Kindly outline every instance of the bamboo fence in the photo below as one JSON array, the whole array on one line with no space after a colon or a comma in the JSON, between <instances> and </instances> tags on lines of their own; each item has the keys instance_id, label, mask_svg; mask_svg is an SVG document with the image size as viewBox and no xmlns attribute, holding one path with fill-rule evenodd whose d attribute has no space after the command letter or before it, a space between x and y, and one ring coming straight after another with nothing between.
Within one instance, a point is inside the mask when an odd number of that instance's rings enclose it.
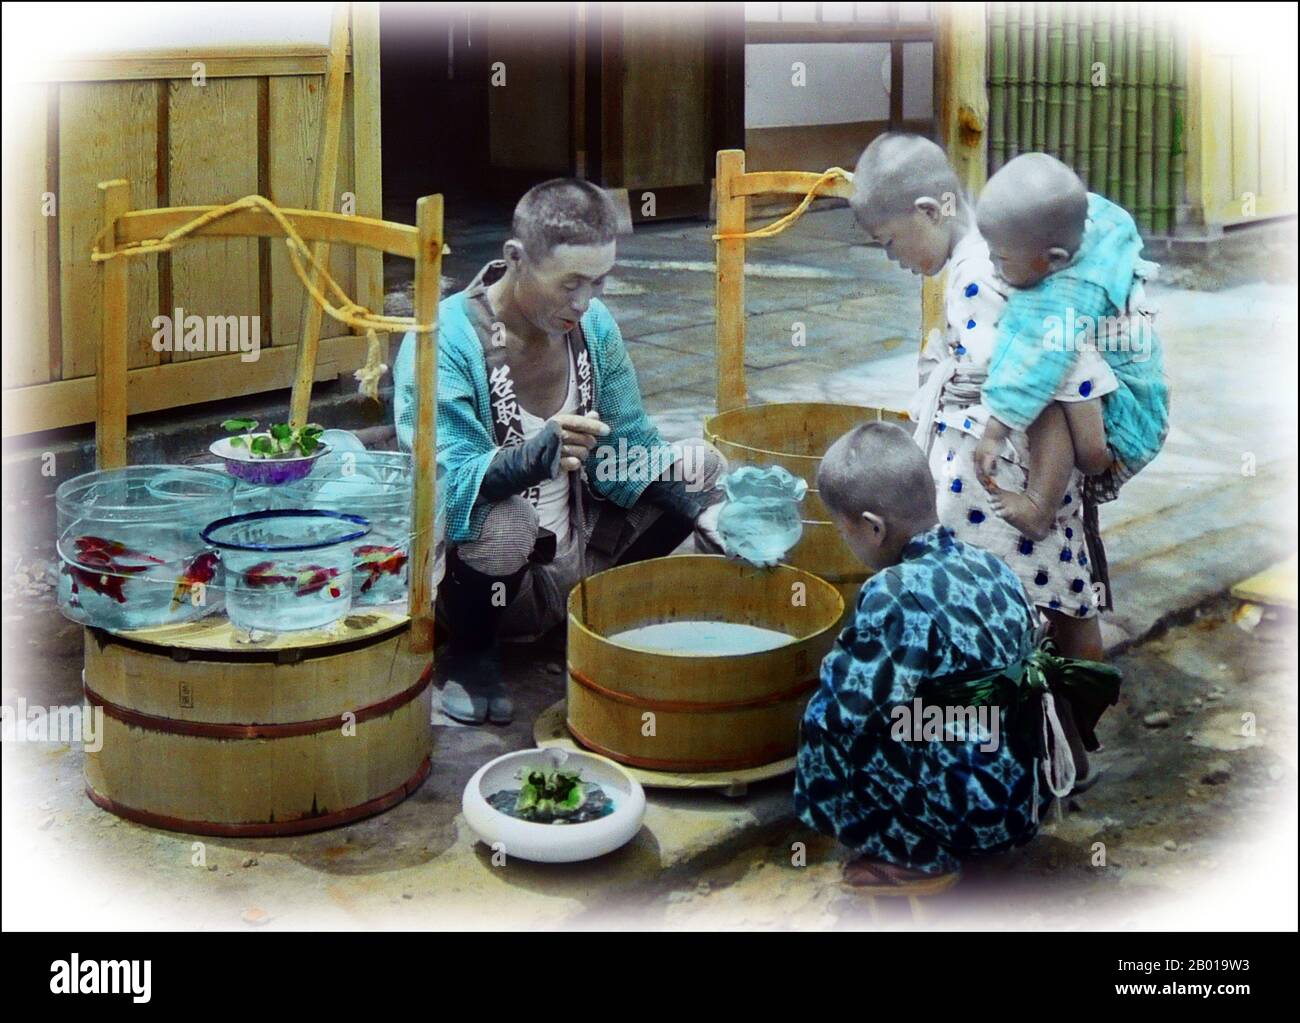
<instances>
[{"instance_id":1,"label":"bamboo fence","mask_svg":"<svg viewBox=\"0 0 1300 1023\"><path fill-rule=\"evenodd\" d=\"M988 7L989 173L1021 153L1044 151L1071 166L1091 189L1128 208L1144 233L1171 234L1186 203L1185 186L1187 75L1187 39L1174 14L1166 5L1119 3L990 3Z\"/></svg>"}]
</instances>

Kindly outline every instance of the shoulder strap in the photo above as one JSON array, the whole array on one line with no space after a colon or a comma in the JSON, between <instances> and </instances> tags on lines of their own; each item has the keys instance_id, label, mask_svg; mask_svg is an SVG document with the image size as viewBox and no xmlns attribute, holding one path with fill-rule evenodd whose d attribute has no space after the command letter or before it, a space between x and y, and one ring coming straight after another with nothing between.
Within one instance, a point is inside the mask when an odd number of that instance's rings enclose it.
<instances>
[{"instance_id":1,"label":"shoulder strap","mask_svg":"<svg viewBox=\"0 0 1300 1023\"><path fill-rule=\"evenodd\" d=\"M487 288L505 272L504 261L492 261L485 266L466 289L467 313L481 345L491 394L492 426L497 445L508 448L523 443L522 415L515 391L505 345L499 342L494 316L487 295ZM579 323L566 336L577 374L578 414L586 415L595 406L594 378L584 331Z\"/></svg>"}]
</instances>

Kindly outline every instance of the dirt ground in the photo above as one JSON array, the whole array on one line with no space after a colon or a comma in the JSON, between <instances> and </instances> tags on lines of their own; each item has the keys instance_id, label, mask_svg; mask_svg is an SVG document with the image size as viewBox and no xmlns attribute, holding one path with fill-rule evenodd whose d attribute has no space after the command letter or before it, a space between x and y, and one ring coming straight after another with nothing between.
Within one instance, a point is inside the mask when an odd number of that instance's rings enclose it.
<instances>
[{"instance_id":1,"label":"dirt ground","mask_svg":"<svg viewBox=\"0 0 1300 1023\"><path fill-rule=\"evenodd\" d=\"M1235 622L1236 603L1223 597L1118 659L1126 677L1121 702L1102 722L1104 779L1096 788L1049 816L1037 840L1011 853L969 866L959 887L923 904L919 925L906 902L869 902L839 883L844 851L800 826L790 814L788 778L753 788L747 800L649 793L655 825L626 848L587 865L546 867L517 861L496 868L458 817L459 792L474 767L497 753L530 745L529 721L563 692L554 649L517 650L509 660L522 719L509 729L459 729L433 776L413 798L381 817L318 835L263 841L206 840L198 865L194 839L131 825L95 808L82 794L80 750L63 744L4 744L5 926L69 926L57 909L66 899L79 907L79 925L111 927L252 928L469 927L823 930L889 927L1138 928L1153 926L1260 926L1280 907L1239 899L1218 921L1196 916L1195 906L1237 872L1295 883L1296 620L1292 614ZM72 704L80 697L81 630L60 617L29 562L8 573L4 588L4 703ZM682 836L715 820L724 822L692 845ZM745 814L748 801L772 812ZM22 896L29 881L41 894ZM440 734L454 727L439 717Z\"/></svg>"}]
</instances>

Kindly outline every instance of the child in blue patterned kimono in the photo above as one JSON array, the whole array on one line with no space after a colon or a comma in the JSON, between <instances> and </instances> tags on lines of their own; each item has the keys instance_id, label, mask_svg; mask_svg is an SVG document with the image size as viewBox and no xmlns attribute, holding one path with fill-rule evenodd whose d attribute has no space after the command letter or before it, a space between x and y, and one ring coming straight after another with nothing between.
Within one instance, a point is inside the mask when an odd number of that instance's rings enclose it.
<instances>
[{"instance_id":1,"label":"child in blue patterned kimono","mask_svg":"<svg viewBox=\"0 0 1300 1023\"><path fill-rule=\"evenodd\" d=\"M854 554L875 574L862 586L851 621L821 665L821 682L803 717L795 790L795 810L806 824L847 844L858 856L846 869L847 881L865 887L921 893L947 886L962 860L1024 843L1036 834L1040 813L1053 795L1070 791L1074 766L1051 697L1027 686L1039 657L1040 618L1016 575L996 556L961 541L937 522L934 490L926 458L909 435L896 425L876 422L861 425L837 441L823 458L817 480L821 496ZM919 727L921 700L970 705L986 699L975 719L948 713L941 731ZM1079 725L1093 743L1090 714ZM986 702L994 690L1001 694L997 703Z\"/></svg>"},{"instance_id":2,"label":"child in blue patterned kimono","mask_svg":"<svg viewBox=\"0 0 1300 1023\"><path fill-rule=\"evenodd\" d=\"M1143 244L1130 214L1101 196L1088 193L1073 171L1047 154L1035 153L1013 159L989 180L977 206L977 219L999 277L1010 285L1006 306L998 322L997 346L982 389L982 401L991 414L975 456L977 470L1000 515L1033 539L1046 530L1066 494L1066 485L1075 467L1094 475L1085 488L1093 503L1115 498L1119 486L1156 457L1168 431L1169 393L1162 352L1141 285L1157 268L1139 257ZM1020 492L1000 488L992 478L1000 448L1015 429L1028 431L1031 463L1029 484ZM1099 353L1116 382L1097 403L1095 381L1085 376L1067 403L1057 396L1084 356Z\"/></svg>"}]
</instances>

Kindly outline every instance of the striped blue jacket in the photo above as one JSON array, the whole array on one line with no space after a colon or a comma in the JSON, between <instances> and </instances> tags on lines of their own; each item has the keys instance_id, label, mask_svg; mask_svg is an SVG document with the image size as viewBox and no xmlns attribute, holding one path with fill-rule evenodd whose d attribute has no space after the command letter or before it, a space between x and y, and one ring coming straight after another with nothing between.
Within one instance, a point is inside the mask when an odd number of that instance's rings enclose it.
<instances>
[{"instance_id":1,"label":"striped blue jacket","mask_svg":"<svg viewBox=\"0 0 1300 1023\"><path fill-rule=\"evenodd\" d=\"M437 460L440 477L439 501L446 511L447 542L456 544L478 539L489 505L476 503L482 479L496 451L485 357L467 310L467 295L462 291L441 301L438 315ZM614 317L601 301L593 299L581 322L593 368L596 411L611 430L598 447L631 452L634 457L657 459L659 467L670 465L674 455L644 411L634 369ZM410 332L404 337L394 367L394 411L399 444L406 451L412 446L418 383L415 379L415 336ZM642 472L588 472L589 485L598 494L625 508L633 506L649 482Z\"/></svg>"}]
</instances>

